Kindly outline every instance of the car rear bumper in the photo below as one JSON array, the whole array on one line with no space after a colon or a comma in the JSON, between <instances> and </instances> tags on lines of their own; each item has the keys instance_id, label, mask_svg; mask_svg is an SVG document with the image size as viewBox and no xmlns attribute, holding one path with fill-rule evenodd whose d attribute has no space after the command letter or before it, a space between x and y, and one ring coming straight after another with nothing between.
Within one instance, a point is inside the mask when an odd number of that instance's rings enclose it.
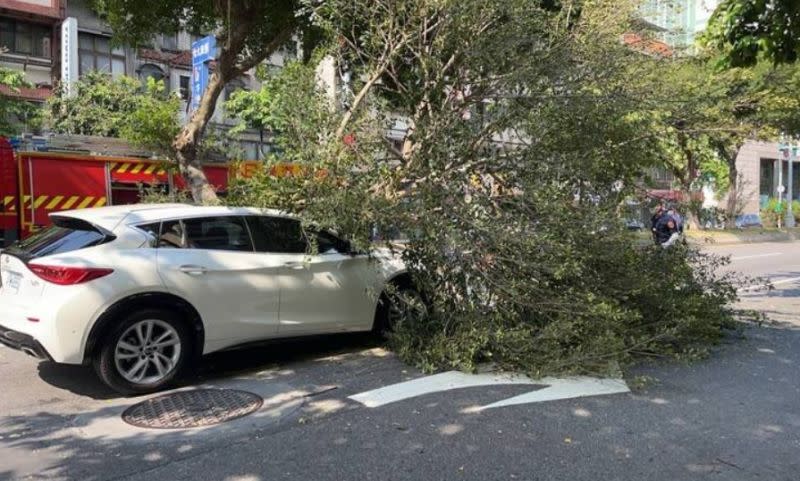
<instances>
[{"instance_id":1,"label":"car rear bumper","mask_svg":"<svg viewBox=\"0 0 800 481\"><path fill-rule=\"evenodd\" d=\"M45 348L31 336L17 331L12 330L0 325L0 343L13 349L21 351L31 356L41 360L52 360L52 358Z\"/></svg>"}]
</instances>

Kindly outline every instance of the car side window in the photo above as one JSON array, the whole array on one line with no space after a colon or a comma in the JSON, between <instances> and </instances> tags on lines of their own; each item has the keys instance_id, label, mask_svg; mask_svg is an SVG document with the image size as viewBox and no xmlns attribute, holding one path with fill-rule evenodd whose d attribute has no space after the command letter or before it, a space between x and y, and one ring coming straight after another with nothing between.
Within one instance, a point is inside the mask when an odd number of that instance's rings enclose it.
<instances>
[{"instance_id":1,"label":"car side window","mask_svg":"<svg viewBox=\"0 0 800 481\"><path fill-rule=\"evenodd\" d=\"M242 217L236 216L221 216L214 217L187 219L183 221L185 232L185 240L187 248L218 250L253 252L253 247L248 230Z\"/></svg>"},{"instance_id":2,"label":"car side window","mask_svg":"<svg viewBox=\"0 0 800 481\"><path fill-rule=\"evenodd\" d=\"M140 230L144 232L147 236L148 240L148 247L157 247L160 230L161 222L156 222L150 224L135 226Z\"/></svg>"},{"instance_id":3,"label":"car side window","mask_svg":"<svg viewBox=\"0 0 800 481\"><path fill-rule=\"evenodd\" d=\"M309 232L308 235L313 237L316 241L317 247L317 251L319 254L334 253L341 253L345 254L348 250L346 242L343 241L332 234L324 231L321 231L313 233Z\"/></svg>"},{"instance_id":4,"label":"car side window","mask_svg":"<svg viewBox=\"0 0 800 481\"><path fill-rule=\"evenodd\" d=\"M302 254L307 253L307 243L303 234L301 223L295 219L273 216L248 216L247 221L251 231L256 251L267 253Z\"/></svg>"},{"instance_id":5,"label":"car side window","mask_svg":"<svg viewBox=\"0 0 800 481\"><path fill-rule=\"evenodd\" d=\"M183 225L180 220L175 220L171 221L165 221L161 223L161 227L157 245L160 248L186 248L186 238Z\"/></svg>"}]
</instances>

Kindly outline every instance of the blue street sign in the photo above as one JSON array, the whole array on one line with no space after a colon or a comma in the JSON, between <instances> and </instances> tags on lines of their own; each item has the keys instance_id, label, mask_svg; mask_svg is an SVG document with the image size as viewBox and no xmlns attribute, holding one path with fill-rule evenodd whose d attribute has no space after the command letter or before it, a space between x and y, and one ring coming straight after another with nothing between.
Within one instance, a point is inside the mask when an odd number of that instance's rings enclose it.
<instances>
[{"instance_id":1,"label":"blue street sign","mask_svg":"<svg viewBox=\"0 0 800 481\"><path fill-rule=\"evenodd\" d=\"M209 72L208 63L215 58L216 52L216 38L213 36L207 36L197 41L192 44L192 84L191 107L192 112L199 107L200 100L207 86Z\"/></svg>"},{"instance_id":2,"label":"blue street sign","mask_svg":"<svg viewBox=\"0 0 800 481\"><path fill-rule=\"evenodd\" d=\"M214 59L216 52L216 36L207 36L200 39L192 44L192 56L193 64L204 63Z\"/></svg>"}]
</instances>

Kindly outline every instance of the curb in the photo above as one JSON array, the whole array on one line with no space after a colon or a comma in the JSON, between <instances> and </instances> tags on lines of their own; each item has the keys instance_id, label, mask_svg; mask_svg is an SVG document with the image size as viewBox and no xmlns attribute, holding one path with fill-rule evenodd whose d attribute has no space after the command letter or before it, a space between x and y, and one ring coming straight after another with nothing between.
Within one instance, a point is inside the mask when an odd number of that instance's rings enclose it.
<instances>
[{"instance_id":1,"label":"curb","mask_svg":"<svg viewBox=\"0 0 800 481\"><path fill-rule=\"evenodd\" d=\"M754 243L775 242L791 242L800 240L800 233L792 232L771 232L767 233L761 232L736 234L727 232L716 232L706 234L702 232L696 233L687 233L685 237L690 244L697 245L725 245Z\"/></svg>"}]
</instances>

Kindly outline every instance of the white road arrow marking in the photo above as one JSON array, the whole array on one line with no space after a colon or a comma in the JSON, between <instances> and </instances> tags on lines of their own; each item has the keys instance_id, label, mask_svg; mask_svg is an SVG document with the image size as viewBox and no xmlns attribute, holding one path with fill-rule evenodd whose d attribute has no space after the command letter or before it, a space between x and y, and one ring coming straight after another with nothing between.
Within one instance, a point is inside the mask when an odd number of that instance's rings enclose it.
<instances>
[{"instance_id":1,"label":"white road arrow marking","mask_svg":"<svg viewBox=\"0 0 800 481\"><path fill-rule=\"evenodd\" d=\"M800 277L795 277L791 278L783 279L773 281L770 279L770 284L774 286L788 283L792 283L800 281ZM739 288L736 292L746 292L751 290L762 289L768 287L765 283L764 285L756 285Z\"/></svg>"},{"instance_id":2,"label":"white road arrow marking","mask_svg":"<svg viewBox=\"0 0 800 481\"><path fill-rule=\"evenodd\" d=\"M769 257L779 256L783 254L784 253L778 252L774 253L770 253L750 255L739 256L731 257L730 261L735 261L742 260L758 258Z\"/></svg>"},{"instance_id":3,"label":"white road arrow marking","mask_svg":"<svg viewBox=\"0 0 800 481\"><path fill-rule=\"evenodd\" d=\"M556 400L631 392L624 380L620 379L605 379L586 377L574 377L572 378L542 378L539 383L548 385L548 387L493 403L486 406L470 409L474 412L488 409L523 404Z\"/></svg>"},{"instance_id":4,"label":"white road arrow marking","mask_svg":"<svg viewBox=\"0 0 800 481\"><path fill-rule=\"evenodd\" d=\"M580 397L629 392L628 386L621 379L601 379L585 377L532 379L526 376L509 374L470 374L454 371L450 371L388 386L350 396L349 398L372 408L423 395L456 389L494 385L541 385L546 387L529 393L514 397L482 407L470 408L471 412L497 407L527 403Z\"/></svg>"}]
</instances>

